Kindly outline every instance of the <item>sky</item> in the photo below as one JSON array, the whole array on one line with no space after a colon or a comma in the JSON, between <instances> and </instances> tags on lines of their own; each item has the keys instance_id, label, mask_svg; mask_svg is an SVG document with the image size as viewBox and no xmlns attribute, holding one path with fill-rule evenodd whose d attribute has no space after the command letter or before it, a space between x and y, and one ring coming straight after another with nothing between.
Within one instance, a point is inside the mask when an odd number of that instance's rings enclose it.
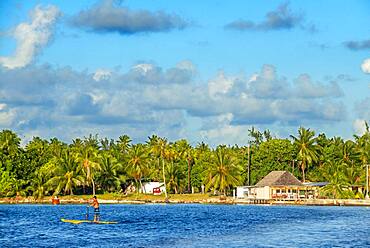
<instances>
[{"instance_id":1,"label":"sky","mask_svg":"<svg viewBox=\"0 0 370 248\"><path fill-rule=\"evenodd\" d=\"M345 139L352 139L354 134L362 134L365 130L365 121L370 122L370 1L329 0L325 1L221 1L107 0L84 0L78 1L44 0L13 1L2 0L0 4L0 129L12 129L25 143L37 136L46 139L55 137L69 143L74 139L86 137L91 134L114 139L127 133L135 143L146 141L153 134L173 141L185 138L193 145L204 142L214 146L221 144L232 145L244 145L249 142L248 131L253 127L261 131L269 129L274 137L283 139L296 134L300 126L314 130L316 134L325 133L328 137L339 136Z\"/></svg>"}]
</instances>

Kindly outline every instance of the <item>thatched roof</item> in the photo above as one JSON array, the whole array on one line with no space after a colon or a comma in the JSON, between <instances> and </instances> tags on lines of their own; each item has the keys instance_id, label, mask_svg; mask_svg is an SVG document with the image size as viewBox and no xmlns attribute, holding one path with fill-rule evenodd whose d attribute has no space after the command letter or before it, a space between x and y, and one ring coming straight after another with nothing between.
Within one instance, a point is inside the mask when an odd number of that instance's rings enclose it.
<instances>
[{"instance_id":1,"label":"thatched roof","mask_svg":"<svg viewBox=\"0 0 370 248\"><path fill-rule=\"evenodd\" d=\"M287 171L272 171L255 185L256 187L273 186L303 186L303 184L294 176L289 172Z\"/></svg>"}]
</instances>

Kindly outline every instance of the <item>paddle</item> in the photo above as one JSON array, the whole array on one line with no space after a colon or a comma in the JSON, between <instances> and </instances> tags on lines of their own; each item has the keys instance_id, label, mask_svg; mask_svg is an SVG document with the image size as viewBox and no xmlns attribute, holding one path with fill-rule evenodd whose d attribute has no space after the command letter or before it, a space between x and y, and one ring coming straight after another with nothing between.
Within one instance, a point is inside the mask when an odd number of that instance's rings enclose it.
<instances>
[{"instance_id":1,"label":"paddle","mask_svg":"<svg viewBox=\"0 0 370 248\"><path fill-rule=\"evenodd\" d=\"M89 207L91 206L87 205L86 208L86 217L85 215L87 221L89 218Z\"/></svg>"}]
</instances>

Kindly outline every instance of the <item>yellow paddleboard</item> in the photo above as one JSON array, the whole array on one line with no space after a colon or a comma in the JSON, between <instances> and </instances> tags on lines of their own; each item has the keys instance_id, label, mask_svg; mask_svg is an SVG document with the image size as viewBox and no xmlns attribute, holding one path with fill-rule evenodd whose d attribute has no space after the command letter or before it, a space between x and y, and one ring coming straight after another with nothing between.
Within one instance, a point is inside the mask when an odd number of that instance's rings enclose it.
<instances>
[{"instance_id":1,"label":"yellow paddleboard","mask_svg":"<svg viewBox=\"0 0 370 248\"><path fill-rule=\"evenodd\" d=\"M90 224L118 224L118 222L112 221L99 221L83 220L77 220L63 219L62 217L61 221L63 222L75 224L89 223Z\"/></svg>"}]
</instances>

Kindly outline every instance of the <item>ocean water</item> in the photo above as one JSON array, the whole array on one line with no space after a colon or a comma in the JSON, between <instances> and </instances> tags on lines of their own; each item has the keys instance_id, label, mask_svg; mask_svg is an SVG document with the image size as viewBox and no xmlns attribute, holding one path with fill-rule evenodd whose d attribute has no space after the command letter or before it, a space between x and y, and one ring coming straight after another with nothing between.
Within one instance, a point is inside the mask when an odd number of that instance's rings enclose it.
<instances>
[{"instance_id":1,"label":"ocean water","mask_svg":"<svg viewBox=\"0 0 370 248\"><path fill-rule=\"evenodd\" d=\"M77 225L61 222L60 218L73 219L85 219L86 205L0 205L0 247L7 247L370 247L370 208L358 207L323 207L289 206L224 205L204 205L200 204L182 205L163 204L135 205L107 205L101 204L101 220L119 221L119 224L109 225L83 224Z\"/></svg>"}]
</instances>

